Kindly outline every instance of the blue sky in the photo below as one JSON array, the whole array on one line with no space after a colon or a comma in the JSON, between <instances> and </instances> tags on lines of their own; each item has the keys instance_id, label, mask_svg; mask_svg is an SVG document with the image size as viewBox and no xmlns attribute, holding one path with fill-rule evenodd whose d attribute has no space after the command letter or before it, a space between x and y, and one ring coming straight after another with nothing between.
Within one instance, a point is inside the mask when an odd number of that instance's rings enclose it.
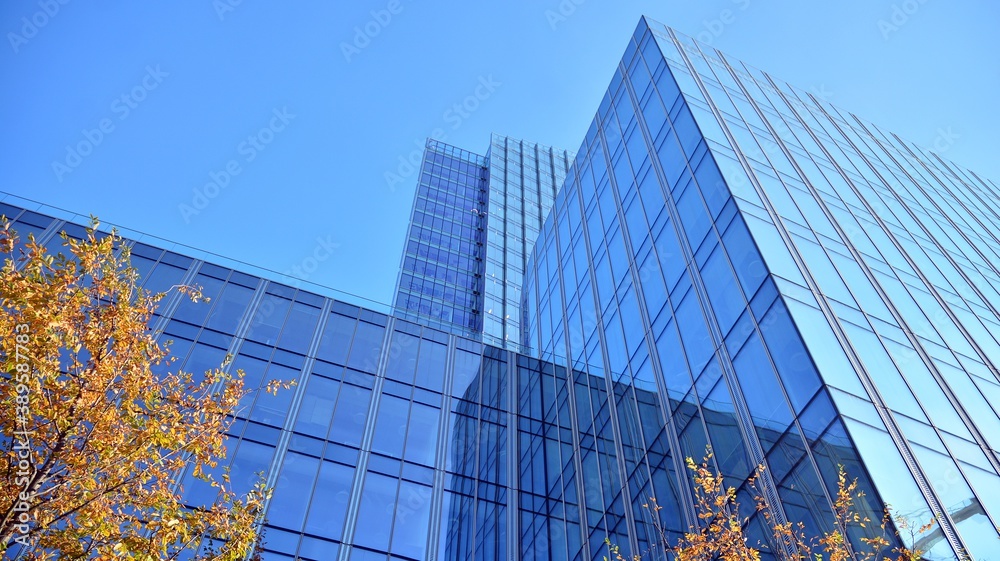
<instances>
[{"instance_id":1,"label":"blue sky","mask_svg":"<svg viewBox=\"0 0 1000 561\"><path fill-rule=\"evenodd\" d=\"M492 131L576 151L641 14L645 14L800 87L825 93L833 103L995 180L1000 180L998 150L1000 71L999 4L985 1L904 0L780 1L747 0L669 1L550 0L481 2L391 0L277 3L248 0L149 2L58 0L9 1L0 4L0 27L6 39L0 49L0 190L281 272L293 272L307 280L380 302L391 301L416 178L404 163L435 129L442 129L448 142L482 154ZM453 110L473 96L474 111Z\"/></svg>"}]
</instances>

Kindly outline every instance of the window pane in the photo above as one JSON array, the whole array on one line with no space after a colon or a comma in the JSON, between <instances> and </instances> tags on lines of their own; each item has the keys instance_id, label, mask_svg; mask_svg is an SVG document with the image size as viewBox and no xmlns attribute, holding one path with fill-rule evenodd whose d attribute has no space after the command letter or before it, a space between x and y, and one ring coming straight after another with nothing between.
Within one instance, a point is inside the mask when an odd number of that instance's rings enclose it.
<instances>
[{"instance_id":1,"label":"window pane","mask_svg":"<svg viewBox=\"0 0 1000 561\"><path fill-rule=\"evenodd\" d=\"M387 395L383 395L381 400L372 443L372 450L378 452L398 458L402 456L404 438L407 428L407 419L409 408L409 401Z\"/></svg>"},{"instance_id":2,"label":"window pane","mask_svg":"<svg viewBox=\"0 0 1000 561\"><path fill-rule=\"evenodd\" d=\"M253 294L253 290L239 285L229 284L225 288L208 317L206 327L228 333L233 334L240 320L246 312L250 300Z\"/></svg>"},{"instance_id":3,"label":"window pane","mask_svg":"<svg viewBox=\"0 0 1000 561\"><path fill-rule=\"evenodd\" d=\"M371 373L376 371L382 347L383 334L386 328L362 321L358 324L351 350L348 366Z\"/></svg>"},{"instance_id":4,"label":"window pane","mask_svg":"<svg viewBox=\"0 0 1000 561\"><path fill-rule=\"evenodd\" d=\"M178 284L187 270L161 262L155 266L151 272L146 277L143 288L154 294L167 291L172 287Z\"/></svg>"},{"instance_id":5,"label":"window pane","mask_svg":"<svg viewBox=\"0 0 1000 561\"><path fill-rule=\"evenodd\" d=\"M366 477L357 519L357 530L354 537L355 544L385 551L388 550L391 524L395 507L398 480L374 473L369 472Z\"/></svg>"},{"instance_id":6,"label":"window pane","mask_svg":"<svg viewBox=\"0 0 1000 561\"><path fill-rule=\"evenodd\" d=\"M237 412L237 416L247 416L253 404L257 397L257 390L262 384L264 377L264 373L267 367L267 362L259 359L240 354L236 358L232 367L232 371L242 370L244 374L244 388L250 392L241 399Z\"/></svg>"},{"instance_id":7,"label":"window pane","mask_svg":"<svg viewBox=\"0 0 1000 561\"><path fill-rule=\"evenodd\" d=\"M360 446L368 413L370 397L370 390L346 384L342 388L332 423L329 439L335 442L356 447Z\"/></svg>"},{"instance_id":8,"label":"window pane","mask_svg":"<svg viewBox=\"0 0 1000 561\"><path fill-rule=\"evenodd\" d=\"M395 332L392 336L386 370L386 377L393 380L397 380L404 383L412 384L417 360L417 353L420 346L420 338L401 332Z\"/></svg>"},{"instance_id":9,"label":"window pane","mask_svg":"<svg viewBox=\"0 0 1000 561\"><path fill-rule=\"evenodd\" d=\"M432 488L401 480L392 541L392 553L419 559L425 558L425 554L429 523Z\"/></svg>"},{"instance_id":10,"label":"window pane","mask_svg":"<svg viewBox=\"0 0 1000 561\"><path fill-rule=\"evenodd\" d=\"M206 372L215 369L221 368L226 357L226 350L202 344L196 344L183 367L183 371L193 374L196 382L202 381Z\"/></svg>"},{"instance_id":11,"label":"window pane","mask_svg":"<svg viewBox=\"0 0 1000 561\"><path fill-rule=\"evenodd\" d=\"M352 468L331 462L323 462L320 468L318 480L313 494L313 498L305 528L305 532L335 539L341 539L354 471Z\"/></svg>"},{"instance_id":12,"label":"window pane","mask_svg":"<svg viewBox=\"0 0 1000 561\"><path fill-rule=\"evenodd\" d=\"M296 301L292 306L288 319L281 335L279 346L285 349L302 354L306 353L312 340L319 316L320 310L312 306Z\"/></svg>"},{"instance_id":13,"label":"window pane","mask_svg":"<svg viewBox=\"0 0 1000 561\"><path fill-rule=\"evenodd\" d=\"M275 344L291 303L290 300L269 294L264 297L257 309L247 335L247 339L260 342L269 345Z\"/></svg>"},{"instance_id":14,"label":"window pane","mask_svg":"<svg viewBox=\"0 0 1000 561\"><path fill-rule=\"evenodd\" d=\"M307 385L297 417L295 431L323 438L326 436L329 424L334 411L337 398L340 387L340 383L318 376L311 376Z\"/></svg>"},{"instance_id":15,"label":"window pane","mask_svg":"<svg viewBox=\"0 0 1000 561\"><path fill-rule=\"evenodd\" d=\"M357 320L337 313L331 313L317 351L317 357L341 365L345 364Z\"/></svg>"},{"instance_id":16,"label":"window pane","mask_svg":"<svg viewBox=\"0 0 1000 561\"><path fill-rule=\"evenodd\" d=\"M195 302L188 296L182 296L180 303L177 309L173 314L173 318L199 325L203 323L210 310L217 304L216 300L223 285L223 281L210 277L199 274L192 285L201 287L202 293L207 300L202 300Z\"/></svg>"},{"instance_id":17,"label":"window pane","mask_svg":"<svg viewBox=\"0 0 1000 561\"><path fill-rule=\"evenodd\" d=\"M445 370L447 346L426 339L421 342L416 375L416 385L437 391L442 392Z\"/></svg>"},{"instance_id":18,"label":"window pane","mask_svg":"<svg viewBox=\"0 0 1000 561\"><path fill-rule=\"evenodd\" d=\"M451 394L455 397L461 398L465 396L470 387L478 384L480 365L482 360L479 354L469 352L461 350L457 350L455 354L452 388Z\"/></svg>"},{"instance_id":19,"label":"window pane","mask_svg":"<svg viewBox=\"0 0 1000 561\"><path fill-rule=\"evenodd\" d=\"M721 248L715 249L702 269L702 277L704 281L722 333L727 333L745 307L745 303L729 265Z\"/></svg>"},{"instance_id":20,"label":"window pane","mask_svg":"<svg viewBox=\"0 0 1000 561\"><path fill-rule=\"evenodd\" d=\"M256 402L250 416L250 419L274 426L282 426L294 393L292 389L280 389L275 395L261 389L258 393ZM262 386L266 387L269 382L276 381L288 382L298 378L299 371L277 364L271 364L268 369L266 380Z\"/></svg>"},{"instance_id":21,"label":"window pane","mask_svg":"<svg viewBox=\"0 0 1000 561\"><path fill-rule=\"evenodd\" d=\"M238 495L244 495L249 492L260 479L260 474L268 469L274 451L273 447L249 441L243 440L240 444L232 463L230 475L234 493Z\"/></svg>"},{"instance_id":22,"label":"window pane","mask_svg":"<svg viewBox=\"0 0 1000 561\"><path fill-rule=\"evenodd\" d=\"M438 420L439 410L419 403L412 403L410 416L407 426L406 460L427 465L433 465L438 437Z\"/></svg>"},{"instance_id":23,"label":"window pane","mask_svg":"<svg viewBox=\"0 0 1000 561\"><path fill-rule=\"evenodd\" d=\"M792 421L793 415L789 409L773 369L765 354L757 334L753 333L746 344L733 362L741 387L756 428L761 435L773 435L782 433Z\"/></svg>"},{"instance_id":24,"label":"window pane","mask_svg":"<svg viewBox=\"0 0 1000 561\"><path fill-rule=\"evenodd\" d=\"M294 531L299 531L302 526L314 481L316 477L319 459L291 452L285 456L280 474L267 515L268 523Z\"/></svg>"},{"instance_id":25,"label":"window pane","mask_svg":"<svg viewBox=\"0 0 1000 561\"><path fill-rule=\"evenodd\" d=\"M819 380L810 356L803 343L783 304L779 300L760 322L762 334L795 411L799 413L819 387Z\"/></svg>"}]
</instances>

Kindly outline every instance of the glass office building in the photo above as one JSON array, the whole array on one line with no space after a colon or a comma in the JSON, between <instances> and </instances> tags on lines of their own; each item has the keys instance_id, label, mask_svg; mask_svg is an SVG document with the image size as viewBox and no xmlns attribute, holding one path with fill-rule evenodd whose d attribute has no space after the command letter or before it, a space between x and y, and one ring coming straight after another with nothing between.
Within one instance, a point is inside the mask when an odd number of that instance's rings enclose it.
<instances>
[{"instance_id":1,"label":"glass office building","mask_svg":"<svg viewBox=\"0 0 1000 561\"><path fill-rule=\"evenodd\" d=\"M247 492L261 471L275 491L267 507L265 559L349 560L600 559L607 534L624 541L630 536L620 490L622 448L612 415L624 415L659 434L656 395L613 385L584 368L574 370L326 296L323 290L309 291L240 270L223 258L162 249L171 243L132 234L131 254L144 288L158 293L180 284L199 285L209 301L195 304L173 291L161 304L150 326L171 344L177 368L198 372L219 366L227 355L234 357L229 368L245 370L247 388L260 389L272 380L295 380L296 387L273 395L257 390L245 397L229 436L227 461L236 491ZM0 201L0 209L20 238L19 251L30 233L51 251L62 251L60 232L82 238L87 218L8 196ZM185 473L179 491L192 507L209 502L216 492ZM646 474L660 497L677 496L672 476ZM648 453L662 459L662 446L654 446Z\"/></svg>"},{"instance_id":2,"label":"glass office building","mask_svg":"<svg viewBox=\"0 0 1000 561\"><path fill-rule=\"evenodd\" d=\"M521 336L521 287L527 259L558 189L562 184L574 154L563 150L493 134L487 156L489 167L489 196L487 222L484 318L483 329L486 340L502 346L517 345Z\"/></svg>"},{"instance_id":3,"label":"glass office building","mask_svg":"<svg viewBox=\"0 0 1000 561\"><path fill-rule=\"evenodd\" d=\"M413 320L436 321L459 333L474 333L482 330L483 291L484 287L485 223L488 195L488 158L428 138L421 165L395 296L396 316Z\"/></svg>"},{"instance_id":4,"label":"glass office building","mask_svg":"<svg viewBox=\"0 0 1000 561\"><path fill-rule=\"evenodd\" d=\"M811 534L830 528L838 463L860 478L875 516L884 501L914 522L938 521L934 530L915 539L928 559L993 558L1000 549L1000 416L1000 206L997 185L803 91L654 22L641 21L535 245L524 285L524 343L547 356L568 356L574 364L602 365L614 382L660 395L671 456L700 456L711 443L719 469L747 496L744 483L753 465L767 463L762 492L780 502L779 520L803 521ZM644 476L630 476L623 484L628 491L646 486ZM844 461L855 449L861 462Z\"/></svg>"},{"instance_id":5,"label":"glass office building","mask_svg":"<svg viewBox=\"0 0 1000 561\"><path fill-rule=\"evenodd\" d=\"M482 156L428 138L420 171L395 299L396 316L421 321L438 321L440 327L465 336L481 333L484 341L504 347L516 348L521 333L520 318L521 285L527 257L573 157L572 153L533 143L493 134L486 155Z\"/></svg>"},{"instance_id":6,"label":"glass office building","mask_svg":"<svg viewBox=\"0 0 1000 561\"><path fill-rule=\"evenodd\" d=\"M648 501L657 498L659 521L670 538L697 524L686 457L700 458L711 444L715 464L737 490L753 541L768 536L752 498L761 492L776 506L778 520L801 521L813 536L832 528L838 466L842 465L866 493L860 511L877 520L885 502L915 522L939 521L927 534L901 537L935 560L996 557L1000 511L1000 344L1000 189L993 183L717 51L645 19L640 22L577 155L494 135L485 157L429 140L423 163L394 307L376 310L352 305L330 289L287 283L276 275L130 232L133 260L149 291L197 283L211 301L195 305L172 293L153 322L185 370L206 370L230 355L254 388L276 379L298 381L289 392L248 394L229 437L227 462L238 490L245 491L260 470L275 490L267 508L266 560L599 560L607 554L604 539L659 560ZM85 218L7 196L0 207L23 239L30 232L51 249L59 249L59 230L79 237ZM212 491L184 474L182 493L192 506L213 499ZM745 480L760 462L768 466L757 491ZM871 529L852 529L855 542Z\"/></svg>"}]
</instances>

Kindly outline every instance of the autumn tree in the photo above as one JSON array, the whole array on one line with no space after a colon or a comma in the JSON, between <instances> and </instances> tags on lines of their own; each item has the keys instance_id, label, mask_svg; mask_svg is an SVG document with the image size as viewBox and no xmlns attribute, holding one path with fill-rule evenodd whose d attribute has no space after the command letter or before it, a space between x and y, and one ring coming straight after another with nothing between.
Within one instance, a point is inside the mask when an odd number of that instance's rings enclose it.
<instances>
[{"instance_id":1,"label":"autumn tree","mask_svg":"<svg viewBox=\"0 0 1000 561\"><path fill-rule=\"evenodd\" d=\"M784 561L920 561L923 553L920 549L911 550L888 538L896 531L909 529L912 525L904 517L893 517L890 507L886 507L883 517L876 522L858 512L857 503L864 500L865 493L859 489L857 479L849 480L844 466L838 466L838 484L833 506L834 528L817 537L807 538L804 524L787 521L779 524L774 514L774 509L759 492L756 498L757 506L771 530L774 541L778 547L777 556ZM859 539L861 547L853 547L846 533L852 527L873 530ZM931 523L913 529L913 534L921 534L933 528Z\"/></svg>"},{"instance_id":2,"label":"autumn tree","mask_svg":"<svg viewBox=\"0 0 1000 561\"><path fill-rule=\"evenodd\" d=\"M686 458L686 464L692 475L694 485L696 514L699 522L698 526L692 528L676 541L671 541L660 520L661 507L653 497L643 506L652 513L653 536L659 540L653 544L647 554L660 550L665 551L670 559L682 561L760 561L759 551L748 544L739 514L735 488L726 487L722 475L710 468L711 456L710 451L699 465L690 458ZM614 561L626 561L617 545L605 540ZM642 561L643 554L634 554L629 561Z\"/></svg>"},{"instance_id":3,"label":"autumn tree","mask_svg":"<svg viewBox=\"0 0 1000 561\"><path fill-rule=\"evenodd\" d=\"M695 508L700 524L686 533L672 549L679 561L710 561L717 559L724 561L760 561L759 551L749 546L740 521L735 488L726 486L721 474L710 469L709 464L712 455L708 454L701 464L697 464L690 458L686 458L686 465L693 475L695 495Z\"/></svg>"},{"instance_id":4,"label":"autumn tree","mask_svg":"<svg viewBox=\"0 0 1000 561\"><path fill-rule=\"evenodd\" d=\"M226 475L212 475L226 454L225 435L243 391L241 374L229 375L221 368L205 373L186 373L171 368L168 350L147 327L163 294L151 294L139 288L138 274L130 265L128 248L115 233L105 236L96 232L96 219L84 240L63 237L66 252L54 256L30 237L21 255L13 255L16 238L5 218L0 233L0 252L8 256L0 274L0 437L3 445L0 463L0 552L18 549L29 559L75 558L170 559L187 552L200 559L243 559L254 549L266 490L261 483L245 496L236 496ZM177 480L185 467L220 491L214 503L191 509L182 502ZM196 300L201 296L195 287L173 287ZM211 553L196 550L206 537L215 544Z\"/></svg>"},{"instance_id":5,"label":"autumn tree","mask_svg":"<svg viewBox=\"0 0 1000 561\"><path fill-rule=\"evenodd\" d=\"M856 479L849 481L845 470L841 465L838 475L838 489L834 502L834 529L812 538L808 537L803 522L779 522L774 505L767 502L763 493L757 493L756 506L772 535L770 553L783 561L916 561L922 560L922 551L909 549L888 538L898 530L911 530L914 535L930 530L934 522L914 528L905 518L893 517L889 508L881 520L874 521L858 513L856 505L865 496ZM740 519L735 488L725 486L723 476L710 466L712 456L710 449L700 465L687 457L686 462L694 485L696 513L699 523L677 540L670 540L659 519L660 507L653 498L643 506L651 511L654 534L658 539L646 554L659 550L664 551L669 559L680 561L759 561L764 544L750 545L745 529L748 519ZM873 529L869 536L860 538L861 548L854 548L845 535L850 526ZM617 545L605 540L614 561L626 561ZM764 470L764 466L758 466L755 476L750 480L751 488L755 488ZM635 554L629 561L641 561L645 554Z\"/></svg>"}]
</instances>

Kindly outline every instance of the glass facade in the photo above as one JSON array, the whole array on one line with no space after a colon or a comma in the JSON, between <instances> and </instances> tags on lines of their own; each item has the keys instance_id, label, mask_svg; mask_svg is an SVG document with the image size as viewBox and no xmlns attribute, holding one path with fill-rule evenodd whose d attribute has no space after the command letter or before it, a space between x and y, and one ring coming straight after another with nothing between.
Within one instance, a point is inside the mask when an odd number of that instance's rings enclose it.
<instances>
[{"instance_id":1,"label":"glass facade","mask_svg":"<svg viewBox=\"0 0 1000 561\"><path fill-rule=\"evenodd\" d=\"M487 157L489 168L489 192L486 245L486 276L483 331L487 341L501 346L515 345L520 341L521 301L521 289L526 261L540 230L542 222L549 212L558 189L562 184L574 155L570 152L493 134Z\"/></svg>"},{"instance_id":2,"label":"glass facade","mask_svg":"<svg viewBox=\"0 0 1000 561\"><path fill-rule=\"evenodd\" d=\"M955 559L962 551L982 560L999 550L998 410L1000 216L996 185L812 96L661 25L641 21L539 237L525 277L523 342L547 357L568 356L576 363L600 364L632 385L656 391L671 408L667 426L672 455L699 457L710 443L721 471L739 485L755 463L768 464L764 493L780 499L779 519L803 521L811 533L829 528L837 463L869 489L866 508L877 514L883 500L914 522L939 521L935 530L916 538L929 559Z\"/></svg>"},{"instance_id":3,"label":"glass facade","mask_svg":"<svg viewBox=\"0 0 1000 561\"><path fill-rule=\"evenodd\" d=\"M659 522L672 539L697 523L685 457L701 458L711 444L714 464L737 490L753 541L769 536L752 498L761 492L776 506L777 521L802 522L811 536L833 529L838 465L860 481L862 514L879 520L885 502L915 523L938 522L927 534L900 538L926 551L927 560L988 559L1000 548L1000 193L996 184L658 23L641 20L577 155L493 134L485 157L429 139L425 150L392 315L357 306L321 290L312 292L205 257L190 257L163 242L130 235L133 261L149 291L197 283L211 301L195 305L175 294L164 301L153 323L185 370L207 370L231 355L253 389L278 379L298 381L292 391L248 394L229 437L227 465L240 492L263 470L275 492L267 507L266 560L594 560L607 556L604 539L658 560L649 498L657 498ZM30 232L51 250L59 250L58 230L81 236L80 218L4 198L0 208L23 238ZM180 491L192 507L214 499L213 490L184 475ZM768 466L755 491L746 482L758 463ZM872 529L855 529L854 543Z\"/></svg>"},{"instance_id":4,"label":"glass facade","mask_svg":"<svg viewBox=\"0 0 1000 561\"><path fill-rule=\"evenodd\" d=\"M195 304L174 291L162 302L151 326L170 347L175 367L195 372L215 368L232 355L231 369L243 369L250 393L243 400L227 441L228 457L218 469L229 468L236 492L247 492L262 471L274 493L266 508L266 560L584 559L599 558L607 531L628 537L621 492L622 466L611 401L632 420L655 418L655 395L636 400L628 387L610 392L603 377L557 365L145 243L129 239L133 262L147 290L162 291L179 284L198 284L209 301ZM24 243L29 233L52 251L62 251L61 230L76 238L85 234L78 217L55 218L55 209L26 210L11 198L0 203L0 210ZM193 508L213 501L217 492L185 473L177 490ZM272 395L259 390L273 380L295 380L296 387Z\"/></svg>"},{"instance_id":5,"label":"glass facade","mask_svg":"<svg viewBox=\"0 0 1000 561\"><path fill-rule=\"evenodd\" d=\"M408 233L403 252L395 299L395 315L412 320L436 323L460 334L482 331L484 253L488 181L487 158L428 138L417 185Z\"/></svg>"},{"instance_id":6,"label":"glass facade","mask_svg":"<svg viewBox=\"0 0 1000 561\"><path fill-rule=\"evenodd\" d=\"M425 323L431 322L446 330L465 335L481 333L485 342L515 349L520 339L520 317L521 285L526 259L573 156L565 151L494 134L485 157L431 139L427 142L418 182L396 295L396 316Z\"/></svg>"}]
</instances>

